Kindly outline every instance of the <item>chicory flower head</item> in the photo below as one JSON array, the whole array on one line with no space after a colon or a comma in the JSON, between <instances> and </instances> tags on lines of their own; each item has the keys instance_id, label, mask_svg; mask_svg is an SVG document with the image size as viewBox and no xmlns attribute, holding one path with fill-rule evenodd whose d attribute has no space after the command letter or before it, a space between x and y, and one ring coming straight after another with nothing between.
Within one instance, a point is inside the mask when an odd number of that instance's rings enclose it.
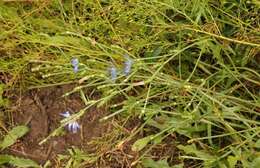
<instances>
[{"instance_id":1,"label":"chicory flower head","mask_svg":"<svg viewBox=\"0 0 260 168\"><path fill-rule=\"evenodd\" d=\"M69 131L73 133L77 133L77 132L80 128L80 126L78 122L76 121L72 121L68 123L67 126ZM65 111L67 112L61 113L59 114L66 118L70 117L71 116L69 112L70 111Z\"/></svg>"},{"instance_id":2,"label":"chicory flower head","mask_svg":"<svg viewBox=\"0 0 260 168\"><path fill-rule=\"evenodd\" d=\"M117 70L115 66L113 64L112 67L110 69L111 80L114 81L116 80L117 76Z\"/></svg>"},{"instance_id":3,"label":"chicory flower head","mask_svg":"<svg viewBox=\"0 0 260 168\"><path fill-rule=\"evenodd\" d=\"M124 55L125 59L124 66L124 70L123 71L125 75L127 75L131 72L131 68L133 63L133 61L128 55Z\"/></svg>"},{"instance_id":4,"label":"chicory flower head","mask_svg":"<svg viewBox=\"0 0 260 168\"><path fill-rule=\"evenodd\" d=\"M78 58L73 58L71 61L71 63L73 67L73 70L76 74L78 71L79 62Z\"/></svg>"}]
</instances>

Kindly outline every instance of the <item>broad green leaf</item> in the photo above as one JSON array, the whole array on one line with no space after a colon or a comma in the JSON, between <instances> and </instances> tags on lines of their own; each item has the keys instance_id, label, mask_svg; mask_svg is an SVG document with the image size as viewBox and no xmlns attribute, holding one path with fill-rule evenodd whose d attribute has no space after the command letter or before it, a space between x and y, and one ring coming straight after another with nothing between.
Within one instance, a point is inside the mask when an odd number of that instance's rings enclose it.
<instances>
[{"instance_id":1,"label":"broad green leaf","mask_svg":"<svg viewBox=\"0 0 260 168\"><path fill-rule=\"evenodd\" d=\"M14 128L10 131L8 133L4 138L2 142L0 143L0 147L2 150L10 146L16 142L16 140L24 135L29 131L28 127L24 126L18 126Z\"/></svg>"},{"instance_id":2,"label":"broad green leaf","mask_svg":"<svg viewBox=\"0 0 260 168\"><path fill-rule=\"evenodd\" d=\"M193 154L202 159L203 160L215 160L216 158L208 153L204 152L205 151L198 150L194 144L190 145L182 146L184 145L178 145L177 147L182 150L187 154Z\"/></svg>"},{"instance_id":3,"label":"broad green leaf","mask_svg":"<svg viewBox=\"0 0 260 168\"><path fill-rule=\"evenodd\" d=\"M162 51L162 48L161 47L157 47L157 49L156 47L152 53L152 57L156 57L160 55Z\"/></svg>"},{"instance_id":4,"label":"broad green leaf","mask_svg":"<svg viewBox=\"0 0 260 168\"><path fill-rule=\"evenodd\" d=\"M143 149L152 139L153 135L152 135L145 137L137 140L133 145L132 147L132 151L139 151Z\"/></svg>"},{"instance_id":5,"label":"broad green leaf","mask_svg":"<svg viewBox=\"0 0 260 168\"><path fill-rule=\"evenodd\" d=\"M230 168L234 168L239 158L234 156L228 156L227 160L229 164L229 166Z\"/></svg>"},{"instance_id":6,"label":"broad green leaf","mask_svg":"<svg viewBox=\"0 0 260 168\"><path fill-rule=\"evenodd\" d=\"M154 119L150 119L147 121L147 125L152 126L161 130L165 129L166 127L167 129L168 123L160 123L154 120Z\"/></svg>"},{"instance_id":7,"label":"broad green leaf","mask_svg":"<svg viewBox=\"0 0 260 168\"><path fill-rule=\"evenodd\" d=\"M0 155L0 165L3 164L8 163L14 166L22 168L26 168L28 167L33 168L37 168L40 166L37 163L29 159L25 159L16 157L9 155Z\"/></svg>"},{"instance_id":8,"label":"broad green leaf","mask_svg":"<svg viewBox=\"0 0 260 168\"><path fill-rule=\"evenodd\" d=\"M213 54L213 55L216 59L218 61L221 63L223 63L223 59L221 55L221 46L219 45L217 45L211 42L208 42L209 47L211 50Z\"/></svg>"},{"instance_id":9,"label":"broad green leaf","mask_svg":"<svg viewBox=\"0 0 260 168\"><path fill-rule=\"evenodd\" d=\"M7 163L11 160L11 156L7 155L0 155L0 165L3 164Z\"/></svg>"},{"instance_id":10,"label":"broad green leaf","mask_svg":"<svg viewBox=\"0 0 260 168\"><path fill-rule=\"evenodd\" d=\"M25 159L21 158L13 157L11 161L10 160L10 164L14 165L15 166L24 168L31 167L29 168L34 167L39 167L39 165L35 162L29 159Z\"/></svg>"},{"instance_id":11,"label":"broad green leaf","mask_svg":"<svg viewBox=\"0 0 260 168\"><path fill-rule=\"evenodd\" d=\"M142 164L144 167L145 168L171 168L168 164L166 159L157 161L154 161L154 160L150 158L147 158L142 160Z\"/></svg>"},{"instance_id":12,"label":"broad green leaf","mask_svg":"<svg viewBox=\"0 0 260 168\"><path fill-rule=\"evenodd\" d=\"M160 144L162 142L163 138L160 134L159 136L155 136L157 137L153 139L153 144Z\"/></svg>"}]
</instances>

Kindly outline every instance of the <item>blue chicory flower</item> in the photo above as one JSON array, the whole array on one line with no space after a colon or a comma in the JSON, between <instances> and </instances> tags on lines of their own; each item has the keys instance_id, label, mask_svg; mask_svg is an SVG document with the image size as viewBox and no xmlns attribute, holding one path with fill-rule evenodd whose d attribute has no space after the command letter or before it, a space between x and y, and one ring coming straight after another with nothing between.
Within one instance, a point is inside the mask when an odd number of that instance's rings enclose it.
<instances>
[{"instance_id":1,"label":"blue chicory flower","mask_svg":"<svg viewBox=\"0 0 260 168\"><path fill-rule=\"evenodd\" d=\"M113 65L110 69L110 73L112 81L115 81L117 77L117 70L115 66Z\"/></svg>"},{"instance_id":2,"label":"blue chicory flower","mask_svg":"<svg viewBox=\"0 0 260 168\"><path fill-rule=\"evenodd\" d=\"M77 132L80 128L80 126L78 122L76 121L72 121L70 122L69 122L67 126L69 131L73 133L77 133ZM69 112L70 111L65 111L67 112L61 113L59 114L61 115L66 118L67 118L71 116Z\"/></svg>"},{"instance_id":3,"label":"blue chicory flower","mask_svg":"<svg viewBox=\"0 0 260 168\"><path fill-rule=\"evenodd\" d=\"M124 71L123 71L125 75L127 75L131 72L131 68L133 63L133 60L127 55L124 56L126 60L125 59L124 66Z\"/></svg>"},{"instance_id":4,"label":"blue chicory flower","mask_svg":"<svg viewBox=\"0 0 260 168\"><path fill-rule=\"evenodd\" d=\"M76 74L78 71L78 66L74 66L76 67L73 67L73 70Z\"/></svg>"},{"instance_id":5,"label":"blue chicory flower","mask_svg":"<svg viewBox=\"0 0 260 168\"><path fill-rule=\"evenodd\" d=\"M73 58L71 61L71 63L73 67L73 70L76 74L78 71L79 62L78 58Z\"/></svg>"}]
</instances>

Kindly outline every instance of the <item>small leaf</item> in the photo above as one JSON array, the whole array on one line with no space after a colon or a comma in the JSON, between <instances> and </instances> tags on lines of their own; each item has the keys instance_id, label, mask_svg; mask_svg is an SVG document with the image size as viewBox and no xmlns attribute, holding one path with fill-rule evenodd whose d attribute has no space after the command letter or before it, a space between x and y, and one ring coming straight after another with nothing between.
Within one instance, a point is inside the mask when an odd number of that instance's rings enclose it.
<instances>
[{"instance_id":1,"label":"small leaf","mask_svg":"<svg viewBox=\"0 0 260 168\"><path fill-rule=\"evenodd\" d=\"M234 156L228 156L227 160L229 164L229 167L231 168L235 167L236 164L239 158Z\"/></svg>"},{"instance_id":2,"label":"small leaf","mask_svg":"<svg viewBox=\"0 0 260 168\"><path fill-rule=\"evenodd\" d=\"M8 163L14 166L22 168L26 168L28 167L33 168L37 167L37 168L40 166L37 163L29 159L25 159L16 157L9 155L0 155L0 165L3 164Z\"/></svg>"},{"instance_id":3,"label":"small leaf","mask_svg":"<svg viewBox=\"0 0 260 168\"><path fill-rule=\"evenodd\" d=\"M153 144L160 144L164 138L160 135L159 136L155 136L157 137L153 139Z\"/></svg>"},{"instance_id":4,"label":"small leaf","mask_svg":"<svg viewBox=\"0 0 260 168\"><path fill-rule=\"evenodd\" d=\"M7 163L11 160L11 156L7 155L0 155L0 165L3 164Z\"/></svg>"},{"instance_id":5,"label":"small leaf","mask_svg":"<svg viewBox=\"0 0 260 168\"><path fill-rule=\"evenodd\" d=\"M13 157L11 161L10 160L10 164L14 165L15 166L24 168L31 167L29 168L34 167L39 167L39 165L35 162L29 159L25 159L21 158Z\"/></svg>"},{"instance_id":6,"label":"small leaf","mask_svg":"<svg viewBox=\"0 0 260 168\"><path fill-rule=\"evenodd\" d=\"M0 143L0 147L2 150L10 146L16 142L16 140L24 135L29 131L28 127L24 126L18 126L14 128L10 131L8 133L4 138L4 140Z\"/></svg>"},{"instance_id":7,"label":"small leaf","mask_svg":"<svg viewBox=\"0 0 260 168\"><path fill-rule=\"evenodd\" d=\"M254 159L250 167L253 168L259 168L260 162L260 157L258 157Z\"/></svg>"},{"instance_id":8,"label":"small leaf","mask_svg":"<svg viewBox=\"0 0 260 168\"><path fill-rule=\"evenodd\" d=\"M181 164L175 165L171 168L183 168L184 166L184 164L182 162Z\"/></svg>"},{"instance_id":9,"label":"small leaf","mask_svg":"<svg viewBox=\"0 0 260 168\"><path fill-rule=\"evenodd\" d=\"M154 160L150 158L147 158L142 160L142 164L144 167L145 168L171 168L168 164L166 159L157 161L154 161Z\"/></svg>"},{"instance_id":10,"label":"small leaf","mask_svg":"<svg viewBox=\"0 0 260 168\"><path fill-rule=\"evenodd\" d=\"M258 140L257 141L254 145L256 148L260 148L260 139Z\"/></svg>"},{"instance_id":11,"label":"small leaf","mask_svg":"<svg viewBox=\"0 0 260 168\"><path fill-rule=\"evenodd\" d=\"M252 3L256 5L256 6L260 8L260 2L257 0L253 0Z\"/></svg>"},{"instance_id":12,"label":"small leaf","mask_svg":"<svg viewBox=\"0 0 260 168\"><path fill-rule=\"evenodd\" d=\"M177 147L182 150L186 153L189 154L193 154L198 157L202 159L203 160L215 160L216 158L208 153L204 152L205 151L198 150L194 144L190 145L182 146L184 145L178 145Z\"/></svg>"},{"instance_id":13,"label":"small leaf","mask_svg":"<svg viewBox=\"0 0 260 168\"><path fill-rule=\"evenodd\" d=\"M132 147L132 151L136 151L137 152L143 149L152 139L153 135L151 135L146 137L145 137L137 140L133 145Z\"/></svg>"}]
</instances>

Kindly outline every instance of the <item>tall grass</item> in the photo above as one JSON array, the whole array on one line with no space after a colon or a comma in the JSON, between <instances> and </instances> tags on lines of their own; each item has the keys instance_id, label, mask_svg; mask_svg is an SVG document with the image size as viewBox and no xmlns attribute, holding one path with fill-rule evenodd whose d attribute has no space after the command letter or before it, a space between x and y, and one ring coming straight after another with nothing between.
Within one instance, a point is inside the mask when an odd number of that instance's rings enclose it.
<instances>
[{"instance_id":1,"label":"tall grass","mask_svg":"<svg viewBox=\"0 0 260 168\"><path fill-rule=\"evenodd\" d=\"M150 157L150 151L156 145L166 143L165 139L174 134L181 137L186 137L187 142L176 142L181 153L179 159L186 165L193 160L196 167L256 167L260 165L259 141L260 83L259 50L260 46L259 19L260 8L258 1L221 1L199 0L186 1L168 0L146 0L142 1L134 0L88 0L84 1L71 1L23 2L0 2L0 54L0 73L10 76L7 86L28 89L75 83L79 85L71 92L78 92L87 106L75 116L80 118L90 106L109 106L111 113L100 121L108 120L112 117L117 116L123 118L139 117L144 124L128 137L124 137L123 141L129 141L141 132L145 132L146 136L136 141L131 149L142 154L132 165L138 164ZM82 92L82 88L90 88L97 92L102 93L102 97L98 100L88 100ZM132 61L131 71L126 76L123 72L126 60L125 55L129 56ZM79 71L75 74L70 64L71 58L79 58ZM112 80L109 68L116 67L117 73L116 79ZM124 101L113 104L119 97ZM143 162L144 167L149 164Z\"/></svg>"}]
</instances>

